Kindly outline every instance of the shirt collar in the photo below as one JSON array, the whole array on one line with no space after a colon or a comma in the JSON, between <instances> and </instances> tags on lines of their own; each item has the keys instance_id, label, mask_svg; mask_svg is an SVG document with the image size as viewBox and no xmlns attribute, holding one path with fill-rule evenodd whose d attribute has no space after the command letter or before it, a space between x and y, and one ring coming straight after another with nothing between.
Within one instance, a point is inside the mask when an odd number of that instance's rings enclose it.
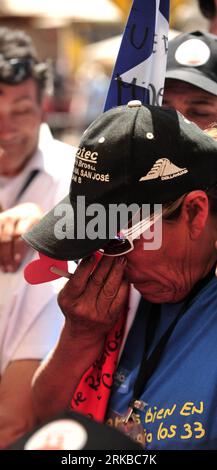
<instances>
[{"instance_id":1,"label":"shirt collar","mask_svg":"<svg viewBox=\"0 0 217 470\"><path fill-rule=\"evenodd\" d=\"M48 148L52 146L54 141L53 137L47 124L43 123L40 127L39 136L39 140L38 145L36 150L26 165L24 171L25 174L29 174L32 171L37 169L38 170L47 173L45 157L45 151L48 152Z\"/></svg>"}]
</instances>

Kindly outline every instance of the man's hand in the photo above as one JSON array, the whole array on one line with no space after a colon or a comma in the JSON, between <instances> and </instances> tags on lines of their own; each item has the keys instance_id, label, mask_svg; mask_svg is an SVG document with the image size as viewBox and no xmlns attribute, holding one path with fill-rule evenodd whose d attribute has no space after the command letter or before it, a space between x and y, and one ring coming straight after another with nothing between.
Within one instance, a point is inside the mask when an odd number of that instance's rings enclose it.
<instances>
[{"instance_id":1,"label":"man's hand","mask_svg":"<svg viewBox=\"0 0 217 470\"><path fill-rule=\"evenodd\" d=\"M29 249L28 245L20 237L29 230L40 220L43 214L39 206L33 203L23 203L1 213L0 214L0 269L5 272L15 272L19 267L26 255Z\"/></svg>"},{"instance_id":2,"label":"man's hand","mask_svg":"<svg viewBox=\"0 0 217 470\"><path fill-rule=\"evenodd\" d=\"M106 335L116 322L127 300L128 284L123 278L125 266L125 257L114 258L102 257L94 271L95 261L94 256L82 260L77 269L60 293L58 299L59 304L65 316L66 321L56 347L50 356L39 367L33 379L33 401L35 413L39 420L43 421L51 416L59 413L69 406L73 394L82 376L102 352Z\"/></svg>"},{"instance_id":3,"label":"man's hand","mask_svg":"<svg viewBox=\"0 0 217 470\"><path fill-rule=\"evenodd\" d=\"M60 293L58 297L58 302L60 307L66 318L66 326L73 339L80 338L80 341L96 338L103 338L117 321L119 314L127 300L128 284L123 278L126 261L124 257L111 258L109 257L102 257L95 270L93 272L95 261L95 256L82 260L82 261L75 272Z\"/></svg>"}]
</instances>

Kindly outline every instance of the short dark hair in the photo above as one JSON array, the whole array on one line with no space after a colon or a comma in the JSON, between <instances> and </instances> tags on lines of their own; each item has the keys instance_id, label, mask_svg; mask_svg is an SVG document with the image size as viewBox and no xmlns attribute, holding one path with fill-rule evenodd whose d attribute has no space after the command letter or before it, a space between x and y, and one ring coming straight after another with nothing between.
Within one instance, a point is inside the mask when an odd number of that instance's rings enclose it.
<instances>
[{"instance_id":1,"label":"short dark hair","mask_svg":"<svg viewBox=\"0 0 217 470\"><path fill-rule=\"evenodd\" d=\"M198 0L198 2L200 9L202 13L206 18L210 19L214 18L214 17L216 13L216 8L215 1L213 0Z\"/></svg>"},{"instance_id":2,"label":"short dark hair","mask_svg":"<svg viewBox=\"0 0 217 470\"><path fill-rule=\"evenodd\" d=\"M38 57L37 51L34 45L31 37L22 30L12 29L5 27L0 27L0 82L8 82L5 78L8 73L8 69L11 59L20 59L28 60L31 65L29 70L30 70L29 76L33 77L38 85L39 96L40 100L45 89L47 84L48 74L48 67L46 63L40 63ZM11 84L16 85L16 82Z\"/></svg>"}]
</instances>

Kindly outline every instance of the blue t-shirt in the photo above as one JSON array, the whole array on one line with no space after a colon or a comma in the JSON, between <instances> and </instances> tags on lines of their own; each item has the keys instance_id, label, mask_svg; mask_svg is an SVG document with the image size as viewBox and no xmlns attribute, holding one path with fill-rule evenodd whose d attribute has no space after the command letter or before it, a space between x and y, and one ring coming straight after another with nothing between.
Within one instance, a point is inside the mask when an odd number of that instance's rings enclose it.
<instances>
[{"instance_id":1,"label":"blue t-shirt","mask_svg":"<svg viewBox=\"0 0 217 470\"><path fill-rule=\"evenodd\" d=\"M147 403L144 411L137 411L141 422L141 428L145 436L147 449L189 450L194 449L217 449L217 279L213 278L196 296L184 315L179 321L170 337L157 368L147 383L140 399ZM133 392L133 388L137 375L143 353L146 321L145 306L144 302L144 310L139 309L132 328L130 332L116 373L113 391L109 404L107 417L109 424L116 425L115 416L125 415ZM177 304L165 304L161 306L160 320L152 343L150 347L150 353L182 307L182 303ZM142 442L140 430L135 439Z\"/></svg>"}]
</instances>

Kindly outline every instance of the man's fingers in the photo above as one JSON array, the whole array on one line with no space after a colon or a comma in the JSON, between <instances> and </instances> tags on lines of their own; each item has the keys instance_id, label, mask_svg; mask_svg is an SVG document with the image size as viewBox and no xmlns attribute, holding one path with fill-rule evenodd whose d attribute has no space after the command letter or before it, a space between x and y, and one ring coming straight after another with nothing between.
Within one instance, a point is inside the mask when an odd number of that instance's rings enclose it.
<instances>
[{"instance_id":1,"label":"man's fingers","mask_svg":"<svg viewBox=\"0 0 217 470\"><path fill-rule=\"evenodd\" d=\"M5 243L11 242L14 236L14 232L16 223L16 220L11 218L7 218L3 220L5 221L1 221L0 240L0 242Z\"/></svg>"},{"instance_id":2,"label":"man's fingers","mask_svg":"<svg viewBox=\"0 0 217 470\"><path fill-rule=\"evenodd\" d=\"M124 271L126 263L126 259L123 257L119 257L114 260L112 267L103 285L102 285L96 301L97 306L97 310L99 313L104 312L109 309L113 302L119 290L120 286L122 282Z\"/></svg>"},{"instance_id":3,"label":"man's fingers","mask_svg":"<svg viewBox=\"0 0 217 470\"><path fill-rule=\"evenodd\" d=\"M5 272L12 272L14 271L13 262L13 242L14 228L15 224L13 219L8 217L3 219L0 222L0 261L1 269Z\"/></svg>"},{"instance_id":4,"label":"man's fingers","mask_svg":"<svg viewBox=\"0 0 217 470\"><path fill-rule=\"evenodd\" d=\"M13 262L15 266L15 267L17 270L19 266L26 256L29 250L31 249L22 238L18 237L14 240L13 247Z\"/></svg>"},{"instance_id":5,"label":"man's fingers","mask_svg":"<svg viewBox=\"0 0 217 470\"><path fill-rule=\"evenodd\" d=\"M0 243L0 263L3 271L6 272L12 272L14 271L13 260L13 242L8 242L6 243Z\"/></svg>"},{"instance_id":6,"label":"man's fingers","mask_svg":"<svg viewBox=\"0 0 217 470\"><path fill-rule=\"evenodd\" d=\"M129 283L125 280L123 280L120 285L114 298L113 299L106 308L99 313L99 320L102 321L102 316L106 315L106 318L104 318L104 323L108 325L109 325L111 329L113 326L117 321L121 312L122 312L127 302L129 291ZM105 307L105 300L103 300L102 305L100 308L103 308L103 304ZM97 309L98 311L98 306Z\"/></svg>"},{"instance_id":7,"label":"man's fingers","mask_svg":"<svg viewBox=\"0 0 217 470\"><path fill-rule=\"evenodd\" d=\"M19 219L16 224L14 228L14 236L19 237L26 233L27 231L31 229L34 224L33 220L29 218L24 218L26 219Z\"/></svg>"},{"instance_id":8,"label":"man's fingers","mask_svg":"<svg viewBox=\"0 0 217 470\"><path fill-rule=\"evenodd\" d=\"M124 258L114 258L102 257L94 271L94 266L96 262L95 257L91 257L83 260L71 278L59 294L58 299L59 305L67 319L72 322L73 331L78 330L82 331L95 325L97 333L105 334L113 325L118 317L119 311L124 304L127 293L127 283L123 280L123 276L126 262Z\"/></svg>"},{"instance_id":9,"label":"man's fingers","mask_svg":"<svg viewBox=\"0 0 217 470\"><path fill-rule=\"evenodd\" d=\"M94 255L83 259L78 266L75 272L71 276L70 280L66 283L64 287L60 292L58 297L58 301L61 307L63 301L65 305L66 298L69 301L78 297L82 294L85 289L90 275L94 267L96 261Z\"/></svg>"},{"instance_id":10,"label":"man's fingers","mask_svg":"<svg viewBox=\"0 0 217 470\"><path fill-rule=\"evenodd\" d=\"M37 205L30 203L25 203L2 212L0 215L0 265L2 270L6 272L15 272L19 266L26 254L28 249L24 242L19 237L31 228L40 218L40 209Z\"/></svg>"},{"instance_id":11,"label":"man's fingers","mask_svg":"<svg viewBox=\"0 0 217 470\"><path fill-rule=\"evenodd\" d=\"M92 273L89 279L85 293L87 296L96 297L104 285L106 281L107 277L115 263L115 262L114 258L110 257L103 256Z\"/></svg>"},{"instance_id":12,"label":"man's fingers","mask_svg":"<svg viewBox=\"0 0 217 470\"><path fill-rule=\"evenodd\" d=\"M120 312L121 312L124 307L127 303L129 292L129 283L128 281L124 279L121 284L119 288L118 292L114 299L110 308L110 315L112 316L116 315Z\"/></svg>"},{"instance_id":13,"label":"man's fingers","mask_svg":"<svg viewBox=\"0 0 217 470\"><path fill-rule=\"evenodd\" d=\"M0 262L2 269L6 272L15 272L18 268L22 260L25 256L28 250L27 245L22 240L18 238L16 234L17 227L20 223L20 229L22 229L21 225L23 221L18 221L14 218L7 217L3 219L0 223ZM24 230L22 233L26 232Z\"/></svg>"},{"instance_id":14,"label":"man's fingers","mask_svg":"<svg viewBox=\"0 0 217 470\"><path fill-rule=\"evenodd\" d=\"M28 246L22 239L18 237L12 241L7 243L0 243L0 263L2 267L2 270L6 272L16 272L19 267L21 263L24 259L30 248Z\"/></svg>"}]
</instances>

